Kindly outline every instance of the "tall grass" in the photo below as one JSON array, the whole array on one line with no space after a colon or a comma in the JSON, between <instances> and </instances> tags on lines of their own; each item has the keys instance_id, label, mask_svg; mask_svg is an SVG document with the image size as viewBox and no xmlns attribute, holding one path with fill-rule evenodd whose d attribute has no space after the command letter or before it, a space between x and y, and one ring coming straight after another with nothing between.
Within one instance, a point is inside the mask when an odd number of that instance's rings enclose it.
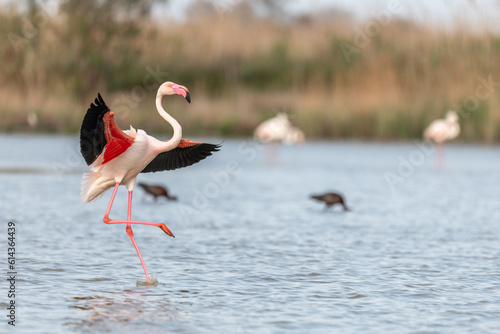
<instances>
[{"instance_id":1,"label":"tall grass","mask_svg":"<svg viewBox=\"0 0 500 334\"><path fill-rule=\"evenodd\" d=\"M0 52L4 66L0 68L1 95L0 116L0 131L37 131L76 132L87 106L99 91L103 94L108 104L123 111L118 121L124 129L130 124L155 132L163 132L168 128L154 112L154 97L157 85L152 88L149 71L158 69L161 79L182 83L190 88L193 102L189 107L179 99L170 98L164 104L190 135L248 136L259 122L279 111L289 111L295 124L303 129L308 137L327 138L396 139L418 138L427 124L454 108L462 115L463 140L494 142L500 140L500 86L495 86L490 94L478 94L479 78L500 82L500 37L487 33L473 33L463 30L445 32L401 21L393 21L375 36L348 61L342 52L342 45L355 45L353 27L363 28L364 23L347 20L330 20L324 16L300 20L285 24L255 17L240 18L227 13L223 16L203 16L184 22L166 22L159 25L145 20L133 26L118 20L105 29L74 17L58 15L39 27L36 35L26 40L16 51L8 38L0 41ZM15 11L4 12L0 14L0 30L3 36L13 33L22 36L23 17ZM39 121L33 129L26 120L29 114L38 116Z\"/></svg>"}]
</instances>

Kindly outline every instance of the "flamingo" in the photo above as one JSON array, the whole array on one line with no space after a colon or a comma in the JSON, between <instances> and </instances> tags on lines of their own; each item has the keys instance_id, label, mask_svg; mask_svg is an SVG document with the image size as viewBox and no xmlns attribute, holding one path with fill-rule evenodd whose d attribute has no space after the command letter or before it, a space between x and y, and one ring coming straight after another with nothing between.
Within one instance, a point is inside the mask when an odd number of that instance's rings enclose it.
<instances>
[{"instance_id":1,"label":"flamingo","mask_svg":"<svg viewBox=\"0 0 500 334\"><path fill-rule=\"evenodd\" d=\"M433 140L437 144L438 148L438 162L440 166L442 165L444 146L444 142L457 138L460 133L460 126L458 120L458 114L454 111L449 111L446 115L445 119L439 119L434 121L425 129L424 134L425 139Z\"/></svg>"},{"instance_id":2,"label":"flamingo","mask_svg":"<svg viewBox=\"0 0 500 334\"><path fill-rule=\"evenodd\" d=\"M326 206L326 210L327 209L337 204L341 204L343 207L344 211L349 211L348 207L346 206L343 198L340 194L336 193L330 193L332 192L328 193L327 193L319 195L311 195L310 197L319 201L325 202Z\"/></svg>"},{"instance_id":3,"label":"flamingo","mask_svg":"<svg viewBox=\"0 0 500 334\"><path fill-rule=\"evenodd\" d=\"M162 98L166 95L182 95L190 104L191 100L188 88L172 82L166 82L160 85L156 97L156 106L158 113L173 127L173 134L170 140L161 141L149 135L143 130L136 130L131 126L129 130L122 131L115 122L114 113L108 108L100 94L90 106L83 120L80 133L80 145L81 153L86 162L91 167L92 172L84 173L82 180L81 194L83 202L90 202L99 198L109 189L114 188L103 221L107 224L126 224L126 231L130 238L138 255L148 283L151 281L143 259L133 235L131 224L149 225L158 227L168 235L175 237L166 224L132 220L131 215L132 194L138 173L145 173L176 169L192 165L206 158L219 149L221 146L182 139L182 129L179 123L162 108ZM128 191L128 208L126 220L116 220L108 218L119 185L124 185Z\"/></svg>"},{"instance_id":4,"label":"flamingo","mask_svg":"<svg viewBox=\"0 0 500 334\"><path fill-rule=\"evenodd\" d=\"M138 183L138 185L144 189L144 191L154 196L155 201L157 201L157 198L163 196L168 200L174 201L178 201L176 196L171 196L166 188L160 185L150 185L143 183Z\"/></svg>"},{"instance_id":5,"label":"flamingo","mask_svg":"<svg viewBox=\"0 0 500 334\"><path fill-rule=\"evenodd\" d=\"M263 143L268 145L267 157L270 162L275 162L277 147L277 143L283 143L287 145L302 144L305 140L305 135L301 130L291 124L287 114L283 113L278 113L276 116L261 123L257 127L254 131L254 138Z\"/></svg>"},{"instance_id":6,"label":"flamingo","mask_svg":"<svg viewBox=\"0 0 500 334\"><path fill-rule=\"evenodd\" d=\"M258 125L254 132L254 138L265 143L281 142L290 145L305 142L305 135L301 130L293 126L286 113L279 113L274 117L267 120Z\"/></svg>"}]
</instances>

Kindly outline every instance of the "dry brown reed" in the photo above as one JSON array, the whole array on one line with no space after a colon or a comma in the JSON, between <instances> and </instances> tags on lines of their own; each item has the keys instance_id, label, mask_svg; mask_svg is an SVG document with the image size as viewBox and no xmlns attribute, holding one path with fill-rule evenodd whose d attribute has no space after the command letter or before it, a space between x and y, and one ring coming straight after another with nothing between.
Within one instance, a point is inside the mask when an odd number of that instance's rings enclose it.
<instances>
[{"instance_id":1,"label":"dry brown reed","mask_svg":"<svg viewBox=\"0 0 500 334\"><path fill-rule=\"evenodd\" d=\"M172 99L164 103L190 135L248 136L259 122L279 111L286 111L293 115L293 121L311 138L406 139L419 138L424 127L432 120L442 116L450 109L462 109L463 140L494 142L500 140L500 86L495 86L488 96L477 95L481 80L490 77L495 83L500 81L500 38L490 33L474 33L463 30L446 32L406 22L394 20L377 34L349 60L342 52L342 45L355 45L354 27L363 28L363 24L346 19L333 21L324 16L284 24L262 18L233 16L229 13L223 16L201 16L186 22L167 22L160 26L144 21L139 31L128 40L123 36L102 36L95 32L74 32L66 19L57 17L40 28L38 33L15 53L9 40L0 46L4 66L0 71L1 90L0 131L33 131L76 132L88 104L99 90L111 106L143 87L148 68L160 68L166 79L184 84L190 88L193 100L190 106ZM124 129L130 124L155 132L169 131L154 112L154 89L148 89L131 111L118 119ZM22 25L20 17L14 13L3 13L0 28L4 36L11 32L20 34ZM39 122L34 129L29 126L27 120L29 113L38 115ZM99 48L92 49L92 41L98 41Z\"/></svg>"}]
</instances>

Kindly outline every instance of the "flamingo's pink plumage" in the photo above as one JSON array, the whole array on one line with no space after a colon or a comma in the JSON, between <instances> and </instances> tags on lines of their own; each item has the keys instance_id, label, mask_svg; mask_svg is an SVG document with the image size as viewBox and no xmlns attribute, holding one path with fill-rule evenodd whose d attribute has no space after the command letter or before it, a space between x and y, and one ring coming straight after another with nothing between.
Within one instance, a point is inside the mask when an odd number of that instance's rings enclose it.
<instances>
[{"instance_id":1,"label":"flamingo's pink plumage","mask_svg":"<svg viewBox=\"0 0 500 334\"><path fill-rule=\"evenodd\" d=\"M163 118L173 126L174 133L171 139L166 141L160 141L141 130L135 130L131 126L130 130L122 131L115 122L114 115L106 105L100 94L91 105L86 114L83 121L80 134L80 140L81 152L88 165L92 168L92 172L85 173L82 180L82 198L85 203L97 199L107 190L114 187L103 221L108 224L127 224L126 230L138 254L148 282L150 279L140 252L134 239L131 224L137 224L157 226L173 238L172 232L162 223L156 223L131 220L131 213L132 193L138 174L143 173L177 169L191 165L204 159L219 149L219 145L215 145L190 141L182 138L182 129L179 123L162 108L161 101L163 96L177 94L183 96L190 103L190 94L186 87L170 82L166 82L160 86L156 99L156 104L158 111ZM119 185L125 185L129 193L127 220L115 220L108 218Z\"/></svg>"}]
</instances>

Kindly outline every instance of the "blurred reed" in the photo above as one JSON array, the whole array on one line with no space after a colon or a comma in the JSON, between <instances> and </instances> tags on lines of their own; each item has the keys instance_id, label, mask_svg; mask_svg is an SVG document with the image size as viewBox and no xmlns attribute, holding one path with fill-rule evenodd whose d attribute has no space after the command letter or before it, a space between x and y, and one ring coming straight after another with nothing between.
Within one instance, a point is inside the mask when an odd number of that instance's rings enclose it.
<instances>
[{"instance_id":1,"label":"blurred reed","mask_svg":"<svg viewBox=\"0 0 500 334\"><path fill-rule=\"evenodd\" d=\"M280 111L290 112L294 123L305 131L308 138L345 138L386 140L420 138L425 125L465 102L468 109L462 113L462 140L488 142L500 141L500 86L494 87L490 95L478 94L479 77L500 83L500 37L488 32L471 32L465 29L446 32L395 19L385 26L349 59L342 53L342 45L355 45L354 27L363 28L364 24L340 15L305 16L285 23L229 11L222 15L196 15L187 21L153 23L149 19L121 20L105 13L90 15L80 12L63 12L42 22L15 10L4 9L0 14L0 32L4 37L0 42L0 53L3 65L0 69L1 92L0 131L76 132L89 103L100 91L111 108L128 99L134 99L118 119L119 125L125 129L130 124L153 133L170 131L155 112L154 101L157 86L146 87L149 70L158 70L162 79L181 83L190 88L193 102L189 107L179 99L168 99L163 103L190 135L249 136L258 123ZM26 36L27 22L31 22L36 32ZM37 116L39 123L28 125L29 114Z\"/></svg>"}]
</instances>

